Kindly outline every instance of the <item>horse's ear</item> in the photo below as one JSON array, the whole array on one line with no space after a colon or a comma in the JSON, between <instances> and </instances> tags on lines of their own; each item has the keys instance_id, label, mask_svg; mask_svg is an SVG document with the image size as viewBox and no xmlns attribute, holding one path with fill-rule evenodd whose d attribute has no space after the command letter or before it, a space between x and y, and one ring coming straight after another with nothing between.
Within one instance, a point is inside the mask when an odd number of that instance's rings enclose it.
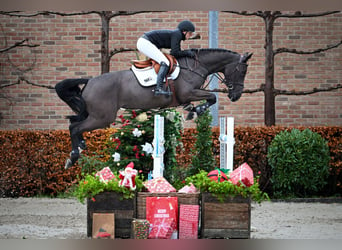
<instances>
[{"instance_id":1,"label":"horse's ear","mask_svg":"<svg viewBox=\"0 0 342 250\"><path fill-rule=\"evenodd\" d=\"M245 63L252 57L253 53L246 52L243 56L241 60L241 62Z\"/></svg>"}]
</instances>

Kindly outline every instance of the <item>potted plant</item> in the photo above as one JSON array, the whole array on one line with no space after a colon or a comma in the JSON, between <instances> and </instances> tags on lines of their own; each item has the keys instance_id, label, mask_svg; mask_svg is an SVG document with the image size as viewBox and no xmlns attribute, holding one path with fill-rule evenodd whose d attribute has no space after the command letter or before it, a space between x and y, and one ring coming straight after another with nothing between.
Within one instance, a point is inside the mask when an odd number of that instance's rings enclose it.
<instances>
[{"instance_id":1,"label":"potted plant","mask_svg":"<svg viewBox=\"0 0 342 250\"><path fill-rule=\"evenodd\" d=\"M82 180L80 180L74 191L74 194L81 203L87 202L87 236L91 238L93 229L93 213L114 213L115 237L118 238L129 238L131 233L131 222L136 216L136 192L142 191L143 183L142 185L143 180L138 174L135 178L135 190L130 189L120 185L120 179L114 178L106 182L100 180L99 176L95 176L95 174L86 174ZM119 176L118 172L114 172L114 176Z\"/></svg>"},{"instance_id":2,"label":"potted plant","mask_svg":"<svg viewBox=\"0 0 342 250\"><path fill-rule=\"evenodd\" d=\"M254 185L247 186L240 182L238 184L234 184L228 180L222 181L214 181L208 177L208 172L202 170L197 174L186 178L186 183L192 183L201 193L201 238L250 238L251 208L251 200L258 202L269 199L267 194L262 192L259 187L258 178L255 178Z\"/></svg>"}]
</instances>

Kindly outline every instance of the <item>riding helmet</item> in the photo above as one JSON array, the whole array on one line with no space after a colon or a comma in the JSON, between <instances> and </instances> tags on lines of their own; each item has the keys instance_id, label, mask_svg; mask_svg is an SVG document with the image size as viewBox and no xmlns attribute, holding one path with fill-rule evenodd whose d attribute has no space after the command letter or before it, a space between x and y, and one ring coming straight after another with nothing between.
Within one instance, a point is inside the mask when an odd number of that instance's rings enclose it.
<instances>
[{"instance_id":1,"label":"riding helmet","mask_svg":"<svg viewBox=\"0 0 342 250\"><path fill-rule=\"evenodd\" d=\"M186 31L195 32L195 28L194 24L190 21L189 20L185 20L181 22L180 22L177 27L178 29L182 31Z\"/></svg>"}]
</instances>

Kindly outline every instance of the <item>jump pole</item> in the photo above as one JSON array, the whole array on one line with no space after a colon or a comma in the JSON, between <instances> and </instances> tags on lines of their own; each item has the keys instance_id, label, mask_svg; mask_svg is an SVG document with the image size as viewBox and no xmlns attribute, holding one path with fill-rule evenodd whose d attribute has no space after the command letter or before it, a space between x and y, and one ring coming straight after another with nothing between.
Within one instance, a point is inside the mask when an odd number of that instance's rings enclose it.
<instances>
[{"instance_id":1,"label":"jump pole","mask_svg":"<svg viewBox=\"0 0 342 250\"><path fill-rule=\"evenodd\" d=\"M154 134L153 145L154 149L153 154L153 167L152 178L163 177L164 165L164 154L165 150L164 145L165 140L164 137L164 117L163 117L159 115L155 115L154 118Z\"/></svg>"},{"instance_id":2,"label":"jump pole","mask_svg":"<svg viewBox=\"0 0 342 250\"><path fill-rule=\"evenodd\" d=\"M219 138L220 144L220 168L229 170L229 173L233 171L234 149L235 140L234 137L234 118L232 117L220 117L220 134Z\"/></svg>"}]
</instances>

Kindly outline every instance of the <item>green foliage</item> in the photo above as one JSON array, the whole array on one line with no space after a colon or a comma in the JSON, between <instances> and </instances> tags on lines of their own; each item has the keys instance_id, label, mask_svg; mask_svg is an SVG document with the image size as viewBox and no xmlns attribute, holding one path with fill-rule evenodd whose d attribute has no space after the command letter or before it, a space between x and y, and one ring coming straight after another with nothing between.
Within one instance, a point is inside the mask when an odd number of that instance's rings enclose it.
<instances>
[{"instance_id":1,"label":"green foliage","mask_svg":"<svg viewBox=\"0 0 342 250\"><path fill-rule=\"evenodd\" d=\"M207 176L209 173L203 170L199 170L201 171L197 174L186 178L186 183L189 184L191 183L202 192L208 192L215 196L218 200L222 202L225 198L231 196L231 197L240 196L246 198L250 197L253 200L259 203L264 200L268 200L269 198L267 194L262 192L259 187L258 178L255 178L254 184L248 187L241 183L237 186L229 181L218 182L214 181Z\"/></svg>"},{"instance_id":2,"label":"green foliage","mask_svg":"<svg viewBox=\"0 0 342 250\"><path fill-rule=\"evenodd\" d=\"M120 198L125 199L130 199L135 197L135 193L141 191L143 186L143 180L138 174L135 179L136 186L136 190L132 190L128 188L119 186L119 179L113 179L105 183L100 181L98 176L96 178L94 174L87 174L80 180L73 193L76 198L82 203L84 203L85 198L91 198L100 193L106 191L116 192L121 194ZM120 176L115 171L114 176Z\"/></svg>"},{"instance_id":3,"label":"green foliage","mask_svg":"<svg viewBox=\"0 0 342 250\"><path fill-rule=\"evenodd\" d=\"M326 183L329 171L329 148L326 141L318 134L308 129L301 131L297 129L292 129L291 132L287 131L283 131L276 135L268 149L268 161L271 166L272 172L271 182L273 186L274 193L274 197L285 197L292 196L301 197L311 195L313 195L321 190Z\"/></svg>"},{"instance_id":4,"label":"green foliage","mask_svg":"<svg viewBox=\"0 0 342 250\"><path fill-rule=\"evenodd\" d=\"M215 160L213 154L212 128L211 127L212 117L208 109L203 115L197 117L195 121L197 133L196 134L196 139L194 147L192 151L192 164L188 171L188 175L192 175L196 174L201 170L209 171L214 169L215 165Z\"/></svg>"},{"instance_id":5,"label":"green foliage","mask_svg":"<svg viewBox=\"0 0 342 250\"><path fill-rule=\"evenodd\" d=\"M173 109L165 109L163 110L126 110L123 114L119 116L115 124L121 126L111 134L107 140L105 149L98 154L91 156L86 156L81 159L81 165L83 172L88 173L99 170L105 166L109 166L112 171L118 171L126 166L133 161L135 170L136 169L147 178L148 174L153 168L153 161L152 152L148 152L144 151L144 147L148 144L152 145L154 137L154 116L158 114L164 117L164 149L165 147L164 162L165 168L164 175L171 183L176 177L173 170L177 168L176 149L180 142L182 126L180 114Z\"/></svg>"},{"instance_id":6,"label":"green foliage","mask_svg":"<svg viewBox=\"0 0 342 250\"><path fill-rule=\"evenodd\" d=\"M95 154L95 156L93 157L89 157L82 155L81 156L79 160L79 165L82 166L82 173L83 175L88 174L99 171L105 167L107 166L105 162L101 161L101 156L99 156Z\"/></svg>"},{"instance_id":7,"label":"green foliage","mask_svg":"<svg viewBox=\"0 0 342 250\"><path fill-rule=\"evenodd\" d=\"M80 165L85 165L81 162L90 158L81 159L76 166L66 170L64 169L65 159L69 157L70 151L70 136L68 130L31 131L17 130L8 131L0 130L0 197L30 197L38 195L45 196L56 196L67 191L79 180L81 171ZM243 127L237 126L234 131L235 136L234 155L234 166L236 167L246 161L257 174L260 170L260 189L272 195L272 191L270 183L271 169L268 163L267 154L267 149L276 135L282 131L293 129L282 127ZM342 194L342 127L331 127L317 126L308 128L319 134L329 143L330 157L328 184L323 188L319 195L329 196ZM95 158L88 162L89 167L82 172L87 173L102 169L111 156L104 153L107 146L107 139L118 129L112 128L107 128L84 133L88 149L83 151L82 155ZM170 170L173 177L172 185L178 189L182 187L181 182L186 177L185 172L192 163L191 151L195 142L196 128L187 128L182 131L181 147L177 146L177 165L174 169L167 166L164 173ZM213 133L214 152L217 165L219 164L219 129L215 126ZM301 131L307 127L296 127ZM167 176L168 181L172 179Z\"/></svg>"}]
</instances>

